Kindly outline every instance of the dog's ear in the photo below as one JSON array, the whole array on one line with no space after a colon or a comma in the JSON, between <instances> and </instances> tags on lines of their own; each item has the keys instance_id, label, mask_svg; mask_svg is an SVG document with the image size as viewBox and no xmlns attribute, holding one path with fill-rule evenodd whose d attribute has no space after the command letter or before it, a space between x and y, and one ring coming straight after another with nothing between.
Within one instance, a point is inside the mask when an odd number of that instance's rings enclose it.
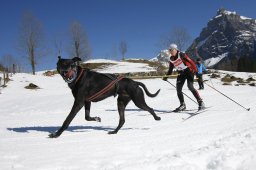
<instances>
[{"instance_id":1,"label":"dog's ear","mask_svg":"<svg viewBox=\"0 0 256 170\"><path fill-rule=\"evenodd\" d=\"M82 60L80 60L82 59L78 57L74 57L72 60L76 66L78 66Z\"/></svg>"},{"instance_id":2,"label":"dog's ear","mask_svg":"<svg viewBox=\"0 0 256 170\"><path fill-rule=\"evenodd\" d=\"M72 59L75 63L76 62L82 61L81 58L77 57L75 57Z\"/></svg>"}]
</instances>

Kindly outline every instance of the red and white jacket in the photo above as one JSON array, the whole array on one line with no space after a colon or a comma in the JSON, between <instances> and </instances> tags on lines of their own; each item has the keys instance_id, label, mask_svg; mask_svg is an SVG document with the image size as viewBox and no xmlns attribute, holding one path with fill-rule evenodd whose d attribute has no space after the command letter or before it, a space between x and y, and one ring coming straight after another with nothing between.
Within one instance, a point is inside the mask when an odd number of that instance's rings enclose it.
<instances>
[{"instance_id":1,"label":"red and white jacket","mask_svg":"<svg viewBox=\"0 0 256 170\"><path fill-rule=\"evenodd\" d=\"M174 67L179 71L177 72L181 72L186 69L189 68L189 69L192 73L196 73L197 72L197 68L193 60L190 59L188 55L179 51L178 50L176 56L171 56L170 58L169 71L168 69L167 75L171 75L174 68Z\"/></svg>"}]
</instances>

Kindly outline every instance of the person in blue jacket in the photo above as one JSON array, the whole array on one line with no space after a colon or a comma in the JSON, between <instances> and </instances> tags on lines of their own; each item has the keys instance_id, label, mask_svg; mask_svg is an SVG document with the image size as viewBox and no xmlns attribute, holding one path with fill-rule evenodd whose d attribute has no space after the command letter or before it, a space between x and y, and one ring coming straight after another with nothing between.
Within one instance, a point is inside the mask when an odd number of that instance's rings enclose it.
<instances>
[{"instance_id":1,"label":"person in blue jacket","mask_svg":"<svg viewBox=\"0 0 256 170\"><path fill-rule=\"evenodd\" d=\"M203 63L201 63L201 59L199 58L197 58L196 63L197 71L196 75L199 86L199 90L203 90L204 88L203 77L203 73L206 73L207 71Z\"/></svg>"}]
</instances>

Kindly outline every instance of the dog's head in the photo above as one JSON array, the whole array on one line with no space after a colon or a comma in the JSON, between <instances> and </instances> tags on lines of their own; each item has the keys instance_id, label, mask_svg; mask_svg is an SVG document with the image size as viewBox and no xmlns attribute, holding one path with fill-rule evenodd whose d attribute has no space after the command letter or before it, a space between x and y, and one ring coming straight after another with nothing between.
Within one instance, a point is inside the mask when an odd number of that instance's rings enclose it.
<instances>
[{"instance_id":1,"label":"dog's head","mask_svg":"<svg viewBox=\"0 0 256 170\"><path fill-rule=\"evenodd\" d=\"M77 77L77 68L79 64L79 60L80 61L82 60L78 57L74 57L73 59L62 59L59 55L57 65L57 70L58 72L63 78L67 83L72 83Z\"/></svg>"}]
</instances>

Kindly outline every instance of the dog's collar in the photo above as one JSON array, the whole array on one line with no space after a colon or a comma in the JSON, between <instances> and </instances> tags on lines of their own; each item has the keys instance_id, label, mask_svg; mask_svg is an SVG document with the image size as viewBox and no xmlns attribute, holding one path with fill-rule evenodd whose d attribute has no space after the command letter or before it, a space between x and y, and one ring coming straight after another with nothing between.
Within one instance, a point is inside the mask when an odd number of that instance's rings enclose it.
<instances>
[{"instance_id":1,"label":"dog's collar","mask_svg":"<svg viewBox=\"0 0 256 170\"><path fill-rule=\"evenodd\" d=\"M75 84L79 81L81 77L84 72L84 69L82 67L80 73L75 82Z\"/></svg>"}]
</instances>

